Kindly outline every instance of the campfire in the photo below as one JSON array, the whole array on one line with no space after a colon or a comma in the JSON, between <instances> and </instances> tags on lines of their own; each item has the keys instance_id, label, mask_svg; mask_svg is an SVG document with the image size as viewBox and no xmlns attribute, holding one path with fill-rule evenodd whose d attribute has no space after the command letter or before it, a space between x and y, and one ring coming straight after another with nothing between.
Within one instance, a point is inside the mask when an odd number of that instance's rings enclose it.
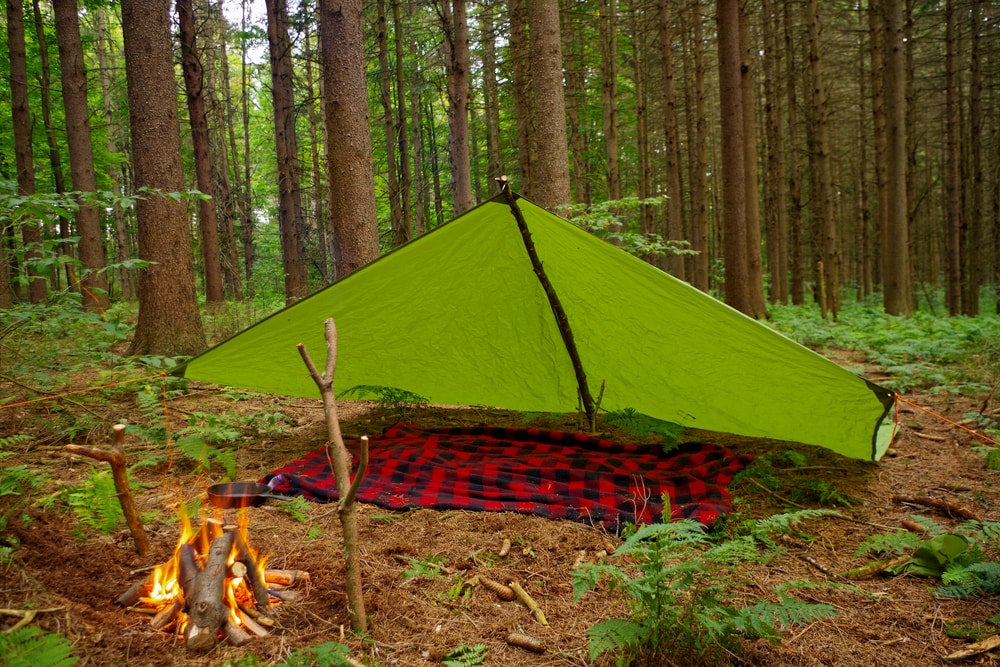
<instances>
[{"instance_id":1,"label":"campfire","mask_svg":"<svg viewBox=\"0 0 1000 667\"><path fill-rule=\"evenodd\" d=\"M186 648L197 651L209 651L223 636L236 647L245 644L255 636L266 636L274 625L273 614L274 605L297 599L301 594L287 587L309 580L309 573L296 570L266 569L264 559L249 545L247 512L241 511L236 526L211 518L206 518L196 533L186 517L182 517L182 529L172 559L154 569L144 581L138 582L116 600L117 604L152 616L149 622L152 628L161 631L172 631L184 637Z\"/></svg>"}]
</instances>

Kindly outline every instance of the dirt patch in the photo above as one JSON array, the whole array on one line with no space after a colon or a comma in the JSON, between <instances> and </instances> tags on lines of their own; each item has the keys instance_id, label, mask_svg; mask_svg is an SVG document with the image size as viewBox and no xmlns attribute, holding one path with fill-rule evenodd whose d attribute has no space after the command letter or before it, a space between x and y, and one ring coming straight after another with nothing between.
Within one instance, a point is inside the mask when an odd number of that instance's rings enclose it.
<instances>
[{"instance_id":1,"label":"dirt patch","mask_svg":"<svg viewBox=\"0 0 1000 667\"><path fill-rule=\"evenodd\" d=\"M274 633L240 649L222 645L206 656L191 655L173 635L149 630L148 617L116 607L111 601L143 575L135 570L167 559L179 532L168 519L180 502L199 502L216 476L193 471L190 463L176 457L172 464L137 469L139 510L161 517L147 525L154 552L143 560L136 556L125 528L104 537L80 525L72 513L57 504L42 510L37 503L19 506L3 535L17 540L12 563L0 567L0 608L61 608L39 616L36 625L68 636L82 665L142 664L164 666L218 664L250 652L265 660L281 660L296 648L340 640L368 665L438 665L442 656L460 645L487 644L487 665L588 665L587 627L625 611L624 599L601 588L574 603L572 571L581 558L594 561L620 544L619 538L587 525L515 514L420 510L399 513L362 505L360 520L365 597L372 633L363 640L345 631L343 558L336 515L330 506L312 505L301 522L274 504L249 509L252 541L270 555L271 566L309 570L312 578L303 600L280 608ZM987 520L1000 520L999 473L986 469L969 436L922 412L906 408L894 450L878 465L848 460L818 448L692 433L774 464L769 472L783 481L779 491L769 491L749 476L733 485L735 521L823 503L802 491L817 490L803 481L825 480L849 506L838 507L847 518L812 521L779 559L748 571L748 583L738 594L749 601L768 594L781 582L799 579L834 581L821 567L835 574L869 561L853 553L869 535L894 531L913 513L952 527L961 520L892 501L892 495L929 495L961 503ZM834 605L837 617L790 630L779 644L749 642L732 662L765 665L893 665L944 664L943 657L967 644L948 635L958 619L981 624L988 635L997 629L986 621L1000 614L1000 602L995 597L962 601L934 599L929 581L905 576L854 581L859 590L824 588L802 594L802 598ZM246 415L279 409L292 420L287 435L262 438L237 452L237 479L253 479L320 446L326 437L320 401L251 397L237 403ZM87 478L93 462L63 455L63 443L40 431L36 439L7 447L18 455L3 462L27 465L51 479L33 500ZM574 417L535 416L532 420L516 412L441 407L410 409L404 418L423 427L491 425L577 429ZM502 601L480 587L464 595L460 582L477 574L520 582L542 606L550 625L540 626L521 604ZM377 433L402 416L369 403L344 401L340 406L345 436ZM205 386L169 404L175 429L187 414L234 408ZM959 419L974 403L942 396L918 396L910 398L940 414ZM445 576L404 578L412 560L435 560L454 572ZM547 647L541 656L507 644L505 639L512 630L532 635ZM1 433L25 432L26 414L0 410ZM24 497L0 496L0 512L6 512ZM805 464L789 465L788 451L805 457ZM107 433L82 434L79 440L103 441ZM513 544L508 556L497 555L505 538Z\"/></svg>"}]
</instances>

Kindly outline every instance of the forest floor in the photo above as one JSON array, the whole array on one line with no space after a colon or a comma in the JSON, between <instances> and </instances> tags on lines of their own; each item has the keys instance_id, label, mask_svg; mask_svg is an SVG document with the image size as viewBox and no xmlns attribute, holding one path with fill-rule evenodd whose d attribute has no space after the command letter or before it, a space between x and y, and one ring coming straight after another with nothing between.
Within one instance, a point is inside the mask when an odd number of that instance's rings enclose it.
<instances>
[{"instance_id":1,"label":"forest floor","mask_svg":"<svg viewBox=\"0 0 1000 667\"><path fill-rule=\"evenodd\" d=\"M584 524L509 513L418 510L396 513L361 504L359 520L365 601L371 634L363 640L345 631L344 561L337 514L330 505L309 504L305 518L293 516L274 502L249 510L250 541L269 556L269 566L309 571L311 577L301 600L281 605L274 632L239 649L221 643L208 655L192 654L175 634L150 630L149 617L114 605L113 600L145 575L136 571L169 559L178 537L178 523L164 519L147 523L153 553L140 559L124 526L107 536L85 529L67 508L35 502L58 488L82 483L98 463L65 453L64 441L45 431L43 424L74 405L46 402L0 411L0 434L30 433L34 439L13 444L4 465L26 465L50 481L33 499L14 494L0 497L0 514L18 502L23 518L10 521L2 537L15 545L11 562L0 566L0 607L10 610L53 609L34 618L37 627L64 635L72 644L80 665L218 665L227 661L251 664L285 660L290 651L335 640L350 647L353 658L367 665L433 666L459 645L486 644L485 665L614 665L611 655L589 662L587 630L593 623L627 612L624 599L602 587L574 602L572 571L581 558L594 562L621 544L621 538ZM963 519L894 500L893 496L932 496L966 507L986 521L1000 521L1000 472L988 470L969 435L925 413L904 405L894 449L878 464L849 460L813 447L698 433L735 451L773 462L790 449L807 456L807 466L770 469L782 482L777 491L766 489L750 474L733 483L734 521L763 517L805 506L824 506L800 496L812 479L832 484L843 516L811 520L776 560L748 567L733 603L771 597L776 585L789 580L840 581L836 574L871 562L872 555L855 556L856 549L868 536L893 533L915 513L952 528ZM780 643L746 642L732 664L777 665L935 665L973 640L998 632L989 620L1000 615L1000 598L936 599L934 581L908 576L877 576L842 586L823 586L797 593L802 599L833 605L836 616L786 630ZM254 479L324 444L325 432L321 402L255 395L237 403L244 413L280 411L294 420L287 433L239 449L236 479ZM216 479L177 459L168 470L164 464L133 471L144 487L136 496L140 511L167 518L182 503L197 503ZM489 425L524 427L522 414L480 409L413 407L404 418L423 427ZM521 581L543 608L549 625L539 625L521 603L501 601L478 586L468 596L454 595L455 581L478 574L500 581ZM340 401L345 436L377 433L400 417L369 402ZM234 403L215 388L193 385L186 395L170 400L169 413L178 428L192 412L233 411ZM937 394L907 396L910 401L957 421L977 407L973 400ZM403 579L407 563L435 558L459 574ZM515 630L542 641L545 652L537 655L504 641ZM118 422L135 417L136 405L125 398L100 410ZM573 428L572 419L532 421L532 426ZM108 443L108 429L89 433L90 445ZM985 653L965 662L991 665L997 659ZM128 439L128 456L142 457L141 446ZM497 555L505 538L514 545L506 557ZM0 615L0 631L18 618Z\"/></svg>"}]
</instances>

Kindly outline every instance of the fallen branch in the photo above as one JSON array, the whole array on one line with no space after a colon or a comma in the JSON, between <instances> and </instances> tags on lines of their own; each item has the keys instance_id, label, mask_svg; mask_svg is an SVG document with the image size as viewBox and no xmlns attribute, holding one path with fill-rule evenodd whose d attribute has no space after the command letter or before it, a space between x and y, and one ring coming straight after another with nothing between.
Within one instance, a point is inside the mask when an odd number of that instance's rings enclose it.
<instances>
[{"instance_id":1,"label":"fallen branch","mask_svg":"<svg viewBox=\"0 0 1000 667\"><path fill-rule=\"evenodd\" d=\"M892 495L892 502L911 504L929 507L939 510L944 513L950 515L955 515L967 519L978 521L983 521L980 517L966 507L954 504L945 500L923 496L912 496Z\"/></svg>"},{"instance_id":2,"label":"fallen branch","mask_svg":"<svg viewBox=\"0 0 1000 667\"><path fill-rule=\"evenodd\" d=\"M909 561L912 557L911 555L905 555L893 559L876 561L861 567L851 569L840 574L841 577L851 579L861 579L873 576L893 567L904 564Z\"/></svg>"},{"instance_id":3,"label":"fallen branch","mask_svg":"<svg viewBox=\"0 0 1000 667\"><path fill-rule=\"evenodd\" d=\"M70 444L65 446L68 451L106 462L110 464L112 471L114 483L119 501L128 526L133 537L137 553L140 557L144 557L150 552L150 545L141 520L133 502L128 476L123 447L125 428L124 424L116 424L113 428L115 435L115 445L112 451Z\"/></svg>"},{"instance_id":4,"label":"fallen branch","mask_svg":"<svg viewBox=\"0 0 1000 667\"><path fill-rule=\"evenodd\" d=\"M511 581L508 585L522 603L531 611L537 622L547 627L548 623L543 612L535 600L515 581Z\"/></svg>"},{"instance_id":5,"label":"fallen branch","mask_svg":"<svg viewBox=\"0 0 1000 667\"><path fill-rule=\"evenodd\" d=\"M22 610L14 609L0 609L0 615L20 617L20 620L11 627L4 631L4 634L10 634L33 621L38 614L45 613L49 613L65 609L63 606L50 608Z\"/></svg>"},{"instance_id":6,"label":"fallen branch","mask_svg":"<svg viewBox=\"0 0 1000 667\"><path fill-rule=\"evenodd\" d=\"M970 645L963 649L944 657L945 660L960 660L985 653L994 649L1000 647L1000 635L994 635L984 640Z\"/></svg>"}]
</instances>

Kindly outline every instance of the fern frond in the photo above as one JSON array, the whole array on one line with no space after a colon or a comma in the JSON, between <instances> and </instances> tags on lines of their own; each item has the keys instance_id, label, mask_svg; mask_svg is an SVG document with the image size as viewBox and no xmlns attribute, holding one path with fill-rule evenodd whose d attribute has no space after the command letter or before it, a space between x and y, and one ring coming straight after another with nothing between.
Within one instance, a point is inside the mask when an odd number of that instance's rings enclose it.
<instances>
[{"instance_id":1,"label":"fern frond","mask_svg":"<svg viewBox=\"0 0 1000 667\"><path fill-rule=\"evenodd\" d=\"M16 434L9 436L0 438L0 449L31 440L32 436L25 434Z\"/></svg>"},{"instance_id":2,"label":"fern frond","mask_svg":"<svg viewBox=\"0 0 1000 667\"><path fill-rule=\"evenodd\" d=\"M989 522L970 520L964 522L957 526L956 531L982 542L1000 542L1000 522Z\"/></svg>"},{"instance_id":3,"label":"fern frond","mask_svg":"<svg viewBox=\"0 0 1000 667\"><path fill-rule=\"evenodd\" d=\"M860 556L871 553L880 554L895 553L899 554L910 553L922 540L921 536L906 530L900 529L893 533L881 533L869 536L859 545L855 552L855 556Z\"/></svg>"},{"instance_id":4,"label":"fern frond","mask_svg":"<svg viewBox=\"0 0 1000 667\"><path fill-rule=\"evenodd\" d=\"M66 497L67 503L82 523L106 535L116 530L124 517L118 499L112 475L109 470L97 471L93 470L86 484L68 489Z\"/></svg>"},{"instance_id":5,"label":"fern frond","mask_svg":"<svg viewBox=\"0 0 1000 667\"><path fill-rule=\"evenodd\" d=\"M595 624L588 629L590 661L594 660L606 651L619 654L634 655L645 642L649 631L647 627L627 620L616 618L611 618Z\"/></svg>"},{"instance_id":6,"label":"fern frond","mask_svg":"<svg viewBox=\"0 0 1000 667\"><path fill-rule=\"evenodd\" d=\"M842 517L843 515L837 511L825 509L804 509L798 511L778 514L755 521L751 526L751 534L759 539L770 537L776 534L789 534L795 532L800 524L809 520L826 517Z\"/></svg>"},{"instance_id":7,"label":"fern frond","mask_svg":"<svg viewBox=\"0 0 1000 667\"><path fill-rule=\"evenodd\" d=\"M922 527L930 536L935 536L943 534L947 532L947 528L936 522L928 517L920 515L910 515L910 520Z\"/></svg>"},{"instance_id":8,"label":"fern frond","mask_svg":"<svg viewBox=\"0 0 1000 667\"><path fill-rule=\"evenodd\" d=\"M448 667L482 667L483 661L486 657L488 653L488 646L485 644L477 644L473 645L460 645L454 649L442 658L442 663Z\"/></svg>"},{"instance_id":9,"label":"fern frond","mask_svg":"<svg viewBox=\"0 0 1000 667\"><path fill-rule=\"evenodd\" d=\"M57 634L47 634L32 626L25 626L9 634L0 633L0 656L3 656L3 664L9 667L72 667L78 661L72 654L72 646L64 636Z\"/></svg>"},{"instance_id":10,"label":"fern frond","mask_svg":"<svg viewBox=\"0 0 1000 667\"><path fill-rule=\"evenodd\" d=\"M779 603L763 601L751 606L739 610L739 616L743 624L743 631L751 636L774 640L778 638L777 628L803 625L835 616L837 611L830 604L805 602L792 597L783 597Z\"/></svg>"},{"instance_id":11,"label":"fern frond","mask_svg":"<svg viewBox=\"0 0 1000 667\"><path fill-rule=\"evenodd\" d=\"M939 587L935 593L935 597L963 599L971 597L979 597L994 594L1000 591L1000 563L988 561L979 562L964 566L955 566L947 568L942 575L943 586Z\"/></svg>"}]
</instances>

